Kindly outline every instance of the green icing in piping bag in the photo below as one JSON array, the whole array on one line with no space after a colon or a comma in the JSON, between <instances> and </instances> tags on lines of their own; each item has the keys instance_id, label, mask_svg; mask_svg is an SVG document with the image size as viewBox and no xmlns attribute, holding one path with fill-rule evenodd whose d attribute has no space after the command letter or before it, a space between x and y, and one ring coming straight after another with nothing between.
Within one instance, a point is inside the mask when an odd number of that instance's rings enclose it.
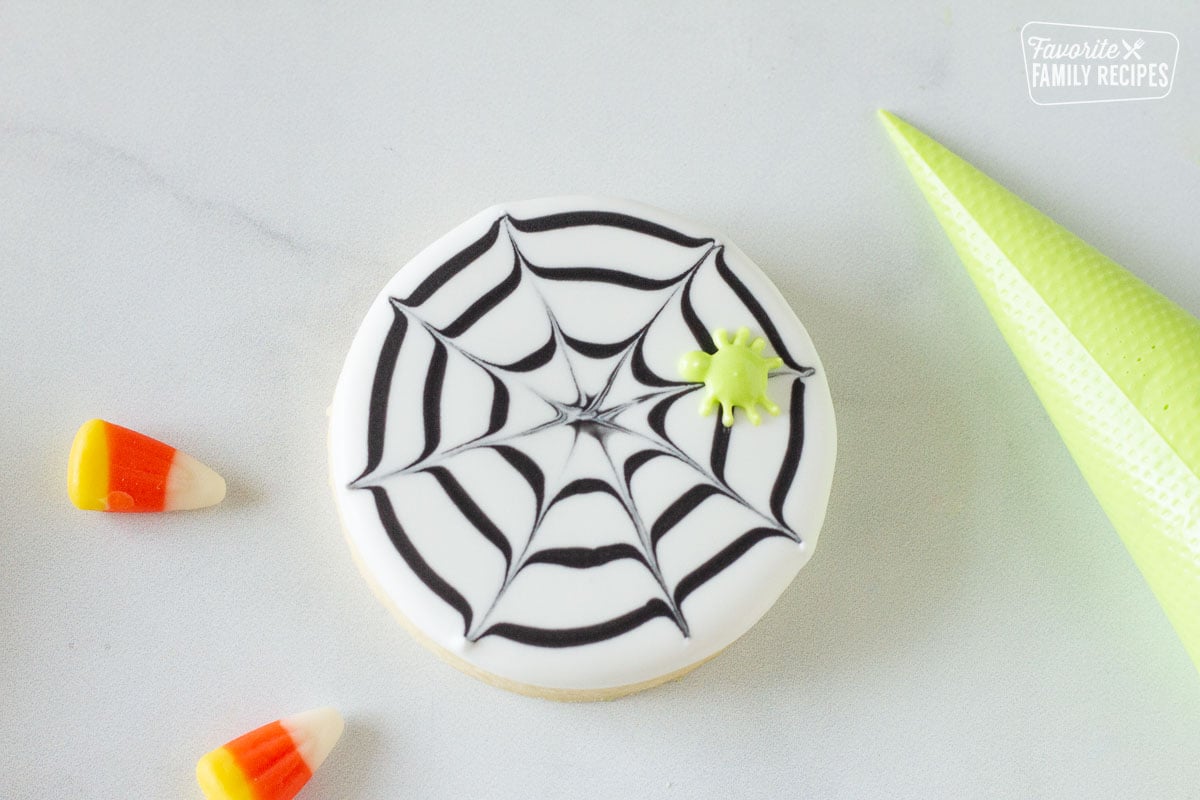
<instances>
[{"instance_id":1,"label":"green icing in piping bag","mask_svg":"<svg viewBox=\"0 0 1200 800\"><path fill-rule=\"evenodd\" d=\"M923 133L886 111L879 112L886 129L960 256L991 313L1090 486L1154 592L1194 662L1200 669L1200 322L1146 284Z\"/></svg>"}]
</instances>

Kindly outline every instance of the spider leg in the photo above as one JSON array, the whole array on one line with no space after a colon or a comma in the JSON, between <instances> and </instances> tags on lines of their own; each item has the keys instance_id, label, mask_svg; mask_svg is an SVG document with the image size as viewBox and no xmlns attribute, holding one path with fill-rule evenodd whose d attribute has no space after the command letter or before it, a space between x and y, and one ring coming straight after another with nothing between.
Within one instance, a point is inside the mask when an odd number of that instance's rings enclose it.
<instances>
[{"instance_id":1,"label":"spider leg","mask_svg":"<svg viewBox=\"0 0 1200 800\"><path fill-rule=\"evenodd\" d=\"M720 349L731 344L731 341L727 329L719 328L713 331L712 335L714 344Z\"/></svg>"},{"instance_id":2,"label":"spider leg","mask_svg":"<svg viewBox=\"0 0 1200 800\"><path fill-rule=\"evenodd\" d=\"M766 367L768 371L781 367L784 363L781 357L774 357L766 360Z\"/></svg>"},{"instance_id":3,"label":"spider leg","mask_svg":"<svg viewBox=\"0 0 1200 800\"><path fill-rule=\"evenodd\" d=\"M766 342L762 337L758 337L750 344L750 348L752 352L759 353L764 349Z\"/></svg>"},{"instance_id":4,"label":"spider leg","mask_svg":"<svg viewBox=\"0 0 1200 800\"><path fill-rule=\"evenodd\" d=\"M756 401L763 406L767 412L773 416L779 415L781 408L764 394Z\"/></svg>"},{"instance_id":5,"label":"spider leg","mask_svg":"<svg viewBox=\"0 0 1200 800\"><path fill-rule=\"evenodd\" d=\"M725 427L732 427L734 421L733 406L729 405L724 405L723 408L722 422Z\"/></svg>"},{"instance_id":6,"label":"spider leg","mask_svg":"<svg viewBox=\"0 0 1200 800\"><path fill-rule=\"evenodd\" d=\"M754 407L753 403L752 403L744 407L744 411L747 417L753 425L758 426L761 422L761 416Z\"/></svg>"},{"instance_id":7,"label":"spider leg","mask_svg":"<svg viewBox=\"0 0 1200 800\"><path fill-rule=\"evenodd\" d=\"M711 393L702 398L699 408L699 411L702 416L707 416L711 414L719 403L719 402L716 396Z\"/></svg>"},{"instance_id":8,"label":"spider leg","mask_svg":"<svg viewBox=\"0 0 1200 800\"><path fill-rule=\"evenodd\" d=\"M746 327L741 327L736 332L733 344L738 345L744 345L750 340L750 330Z\"/></svg>"}]
</instances>

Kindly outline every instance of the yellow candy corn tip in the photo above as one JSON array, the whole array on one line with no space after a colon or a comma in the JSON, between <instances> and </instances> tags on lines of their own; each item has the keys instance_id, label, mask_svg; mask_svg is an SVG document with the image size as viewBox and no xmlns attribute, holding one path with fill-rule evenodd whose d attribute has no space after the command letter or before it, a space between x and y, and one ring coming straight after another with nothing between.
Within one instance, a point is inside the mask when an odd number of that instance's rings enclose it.
<instances>
[{"instance_id":1,"label":"yellow candy corn tip","mask_svg":"<svg viewBox=\"0 0 1200 800\"><path fill-rule=\"evenodd\" d=\"M197 782L208 800L256 800L253 790L242 770L228 750L222 747L208 753L198 761L196 769Z\"/></svg>"},{"instance_id":2,"label":"yellow candy corn tip","mask_svg":"<svg viewBox=\"0 0 1200 800\"><path fill-rule=\"evenodd\" d=\"M107 511L107 503L109 472L107 440L104 420L92 419L82 425L75 436L69 456L67 482L68 496L76 507L83 510Z\"/></svg>"}]
</instances>

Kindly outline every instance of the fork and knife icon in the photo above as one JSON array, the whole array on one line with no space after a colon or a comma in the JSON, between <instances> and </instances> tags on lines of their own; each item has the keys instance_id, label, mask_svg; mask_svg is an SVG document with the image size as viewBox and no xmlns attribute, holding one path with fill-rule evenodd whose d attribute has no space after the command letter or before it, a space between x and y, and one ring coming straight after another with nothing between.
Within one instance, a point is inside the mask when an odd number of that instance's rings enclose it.
<instances>
[{"instance_id":1,"label":"fork and knife icon","mask_svg":"<svg viewBox=\"0 0 1200 800\"><path fill-rule=\"evenodd\" d=\"M1137 52L1145 43L1144 39L1138 38L1132 45L1122 37L1121 42L1126 49L1123 59L1127 61L1132 56L1141 61L1143 56Z\"/></svg>"}]
</instances>

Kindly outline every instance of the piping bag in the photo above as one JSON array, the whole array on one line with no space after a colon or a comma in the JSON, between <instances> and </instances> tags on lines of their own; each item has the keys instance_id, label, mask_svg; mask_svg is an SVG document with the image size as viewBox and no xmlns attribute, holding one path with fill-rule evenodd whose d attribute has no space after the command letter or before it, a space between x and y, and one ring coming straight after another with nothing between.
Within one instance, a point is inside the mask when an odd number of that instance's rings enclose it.
<instances>
[{"instance_id":1,"label":"piping bag","mask_svg":"<svg viewBox=\"0 0 1200 800\"><path fill-rule=\"evenodd\" d=\"M1196 666L1200 670L1200 321L922 132L886 111L879 111L882 122L957 251L993 317L1097 499L1159 601Z\"/></svg>"}]
</instances>

